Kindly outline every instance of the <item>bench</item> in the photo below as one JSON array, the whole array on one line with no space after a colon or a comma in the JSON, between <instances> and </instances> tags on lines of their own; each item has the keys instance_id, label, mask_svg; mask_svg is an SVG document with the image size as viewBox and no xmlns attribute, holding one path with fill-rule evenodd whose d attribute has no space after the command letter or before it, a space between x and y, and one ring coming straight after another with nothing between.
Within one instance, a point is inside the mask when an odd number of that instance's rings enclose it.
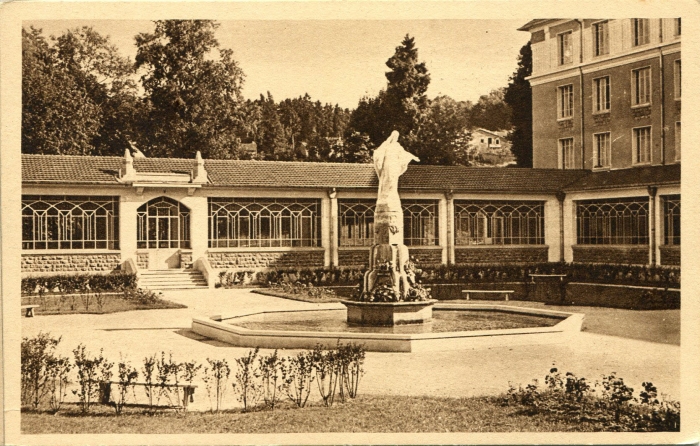
<instances>
[{"instance_id":1,"label":"bench","mask_svg":"<svg viewBox=\"0 0 700 446\"><path fill-rule=\"evenodd\" d=\"M508 301L510 295L514 293L514 290L462 290L462 293L466 294L466 300L470 300L470 294L500 294L504 295L506 301Z\"/></svg>"},{"instance_id":2,"label":"bench","mask_svg":"<svg viewBox=\"0 0 700 446\"><path fill-rule=\"evenodd\" d=\"M21 305L21 309L24 310L26 309L25 317L34 317L34 308L37 308L41 306L36 304L34 305Z\"/></svg>"},{"instance_id":3,"label":"bench","mask_svg":"<svg viewBox=\"0 0 700 446\"><path fill-rule=\"evenodd\" d=\"M187 410L188 403L195 401L193 396L197 387L196 385L184 384L167 384L163 385L159 383L145 384L147 383L131 383L129 387L144 387L147 393L149 390L153 392L174 389L179 393L179 389L183 389L182 399L173 407L179 407ZM111 404L112 392L117 389L120 383L115 381L109 381L100 385L100 402L103 404Z\"/></svg>"}]
</instances>

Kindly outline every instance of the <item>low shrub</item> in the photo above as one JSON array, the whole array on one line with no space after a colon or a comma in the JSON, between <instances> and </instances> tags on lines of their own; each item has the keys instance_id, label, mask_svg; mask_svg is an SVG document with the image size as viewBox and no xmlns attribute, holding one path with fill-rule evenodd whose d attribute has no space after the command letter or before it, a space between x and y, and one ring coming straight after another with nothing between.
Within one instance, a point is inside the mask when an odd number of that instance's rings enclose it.
<instances>
[{"instance_id":1,"label":"low shrub","mask_svg":"<svg viewBox=\"0 0 700 446\"><path fill-rule=\"evenodd\" d=\"M314 379L314 360L313 353L309 351L302 351L295 356L290 358L282 367L283 390L289 399L299 408L303 408L308 400L311 390L311 384Z\"/></svg>"},{"instance_id":2,"label":"low shrub","mask_svg":"<svg viewBox=\"0 0 700 446\"><path fill-rule=\"evenodd\" d=\"M73 350L75 367L77 368L79 389L73 390L73 394L79 398L81 409L84 413L89 411L91 404L93 404L99 395L100 388L111 379L112 374L111 370L114 364L109 362L104 358L101 349L99 356L91 357L89 353L86 353L86 347L81 343L77 348Z\"/></svg>"},{"instance_id":3,"label":"low shrub","mask_svg":"<svg viewBox=\"0 0 700 446\"><path fill-rule=\"evenodd\" d=\"M136 289L137 283L137 278L135 274L120 272L115 272L108 274L77 274L73 275L63 274L47 276L26 277L22 278L21 285L22 295L27 296L37 294L50 293L54 292L64 294L96 292L116 292Z\"/></svg>"},{"instance_id":4,"label":"low shrub","mask_svg":"<svg viewBox=\"0 0 700 446\"><path fill-rule=\"evenodd\" d=\"M204 368L204 374L203 379L210 402L211 411L219 412L221 406L223 402L227 385L231 370L226 360L218 360L207 358L209 366ZM213 397L214 402L211 401Z\"/></svg>"},{"instance_id":5,"label":"low shrub","mask_svg":"<svg viewBox=\"0 0 700 446\"><path fill-rule=\"evenodd\" d=\"M259 361L259 348L249 351L247 355L236 359L237 370L234 376L235 380L232 384L233 389L237 394L237 400L243 404L243 411L246 412L251 408L256 406L264 391Z\"/></svg>"},{"instance_id":6,"label":"low shrub","mask_svg":"<svg viewBox=\"0 0 700 446\"><path fill-rule=\"evenodd\" d=\"M545 387L536 380L524 387L511 385L503 401L507 405L523 406L525 413L532 415L543 414L557 418L574 418L581 422L593 424L595 430L608 431L680 431L680 403L674 401L658 400L656 388L651 383L645 382L638 398L634 396L634 389L626 385L622 378L613 373L602 377L601 381L591 384L584 378L567 371L563 377L557 368L552 368L545 378Z\"/></svg>"},{"instance_id":7,"label":"low shrub","mask_svg":"<svg viewBox=\"0 0 700 446\"><path fill-rule=\"evenodd\" d=\"M29 405L36 410L44 403L47 397L50 408L55 411L59 410L66 395L67 386L69 382L68 373L72 367L68 357L57 356L55 351L62 338L52 338L48 333L39 333L36 337L32 338L23 337L21 345L21 405Z\"/></svg>"},{"instance_id":8,"label":"low shrub","mask_svg":"<svg viewBox=\"0 0 700 446\"><path fill-rule=\"evenodd\" d=\"M117 394L114 398L114 405L115 411L118 415L121 414L126 403L127 395L130 389L133 391L134 385L133 385L138 377L138 371L122 358L121 357L118 366L118 375Z\"/></svg>"}]
</instances>

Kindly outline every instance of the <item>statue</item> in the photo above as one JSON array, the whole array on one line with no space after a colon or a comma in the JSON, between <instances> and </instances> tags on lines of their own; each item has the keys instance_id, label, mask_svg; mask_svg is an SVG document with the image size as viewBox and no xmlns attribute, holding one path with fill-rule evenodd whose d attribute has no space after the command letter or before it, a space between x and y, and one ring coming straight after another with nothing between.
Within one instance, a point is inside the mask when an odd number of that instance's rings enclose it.
<instances>
[{"instance_id":1,"label":"statue","mask_svg":"<svg viewBox=\"0 0 700 446\"><path fill-rule=\"evenodd\" d=\"M373 156L374 165L379 181L378 195L375 210L375 242L370 251L369 268L364 278L362 300L381 300L398 301L410 298L416 300L427 300L427 293L419 291L414 281L413 263L410 261L408 249L403 243L403 213L398 188L399 177L406 171L410 161L420 161L417 157L408 152L398 143L399 133L394 130L390 137L375 150Z\"/></svg>"}]
</instances>

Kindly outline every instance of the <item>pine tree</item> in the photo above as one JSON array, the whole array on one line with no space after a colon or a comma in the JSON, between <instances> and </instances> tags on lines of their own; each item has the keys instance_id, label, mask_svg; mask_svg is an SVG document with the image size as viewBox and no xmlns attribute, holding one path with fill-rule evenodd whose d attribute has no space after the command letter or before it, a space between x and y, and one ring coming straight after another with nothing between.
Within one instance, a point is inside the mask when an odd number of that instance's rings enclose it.
<instances>
[{"instance_id":1,"label":"pine tree","mask_svg":"<svg viewBox=\"0 0 700 446\"><path fill-rule=\"evenodd\" d=\"M532 127L533 123L532 112L532 90L529 81L525 78L532 74L532 53L530 41L521 48L516 72L511 77L510 82L506 90L504 100L512 109L511 121L513 125L513 130L510 135L512 146L511 150L516 158L519 167L533 167L533 140Z\"/></svg>"}]
</instances>

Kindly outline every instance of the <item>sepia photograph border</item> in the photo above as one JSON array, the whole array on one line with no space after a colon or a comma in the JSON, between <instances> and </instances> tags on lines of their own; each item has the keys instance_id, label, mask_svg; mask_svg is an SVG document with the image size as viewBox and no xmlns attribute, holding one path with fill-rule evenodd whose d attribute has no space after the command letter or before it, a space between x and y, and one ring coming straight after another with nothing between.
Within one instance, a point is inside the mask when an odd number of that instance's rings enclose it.
<instances>
[{"instance_id":1,"label":"sepia photograph border","mask_svg":"<svg viewBox=\"0 0 700 446\"><path fill-rule=\"evenodd\" d=\"M693 1L533 1L525 0L442 2L366 2L360 1L240 2L20 2L0 3L0 287L2 301L2 373L0 377L3 445L50 444L391 444L697 444L700 439L700 329L700 280L695 272L700 271L700 230L693 220L700 207L699 181L697 177L700 161L695 155L700 138L700 88L693 83L700 77L700 7ZM23 22L30 20L136 20L177 19L266 20L383 20L522 19L524 23L533 18L582 17L626 18L631 17L682 17L684 23L682 48L685 55L683 88L684 150L681 190L685 197L682 226L684 237L681 261L685 270L681 316L681 401L683 412L680 433L401 433L208 434L174 435L22 435L20 431L20 368L21 316L17 308L20 304L21 172L20 164L22 87L21 32ZM513 54L513 68L517 60Z\"/></svg>"}]
</instances>

